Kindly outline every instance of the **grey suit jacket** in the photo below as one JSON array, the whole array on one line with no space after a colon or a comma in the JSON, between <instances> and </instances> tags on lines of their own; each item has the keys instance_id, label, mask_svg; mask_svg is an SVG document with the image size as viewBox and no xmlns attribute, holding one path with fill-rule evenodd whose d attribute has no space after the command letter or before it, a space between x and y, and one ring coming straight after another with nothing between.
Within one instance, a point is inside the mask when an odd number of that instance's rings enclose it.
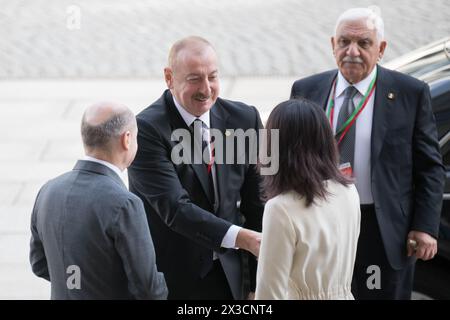
<instances>
[{"instance_id":1,"label":"grey suit jacket","mask_svg":"<svg viewBox=\"0 0 450 320\"><path fill-rule=\"evenodd\" d=\"M167 289L163 274L157 271L154 248L142 202L138 197L128 191L122 181L116 173L104 165L89 161L78 161L74 169L46 183L39 191L32 214L31 225L30 261L34 274L51 281L51 299L166 299Z\"/></svg>"}]
</instances>

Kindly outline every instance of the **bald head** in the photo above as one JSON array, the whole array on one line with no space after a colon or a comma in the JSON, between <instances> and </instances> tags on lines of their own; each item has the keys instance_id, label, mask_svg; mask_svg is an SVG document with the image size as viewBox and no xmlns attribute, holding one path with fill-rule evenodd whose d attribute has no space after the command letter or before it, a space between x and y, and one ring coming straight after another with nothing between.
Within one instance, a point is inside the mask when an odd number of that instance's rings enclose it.
<instances>
[{"instance_id":1,"label":"bald head","mask_svg":"<svg viewBox=\"0 0 450 320\"><path fill-rule=\"evenodd\" d=\"M169 52L168 65L170 68L174 69L179 59L184 53L188 53L190 55L198 56L203 55L206 51L212 51L215 55L215 50L211 43L205 39L201 37L195 36L190 36L185 38L181 39L174 43Z\"/></svg>"},{"instance_id":2,"label":"bald head","mask_svg":"<svg viewBox=\"0 0 450 320\"><path fill-rule=\"evenodd\" d=\"M99 102L88 107L85 111L83 116L83 120L89 125L96 126L107 121L107 120L111 118L115 115L129 111L129 109L124 105L113 102Z\"/></svg>"},{"instance_id":3,"label":"bald head","mask_svg":"<svg viewBox=\"0 0 450 320\"><path fill-rule=\"evenodd\" d=\"M83 143L87 151L98 149L107 151L110 147L114 139L120 137L125 131L133 129L136 125L136 121L134 115L131 110L124 105L112 102L101 102L90 106L86 109L82 118L81 129Z\"/></svg>"}]
</instances>

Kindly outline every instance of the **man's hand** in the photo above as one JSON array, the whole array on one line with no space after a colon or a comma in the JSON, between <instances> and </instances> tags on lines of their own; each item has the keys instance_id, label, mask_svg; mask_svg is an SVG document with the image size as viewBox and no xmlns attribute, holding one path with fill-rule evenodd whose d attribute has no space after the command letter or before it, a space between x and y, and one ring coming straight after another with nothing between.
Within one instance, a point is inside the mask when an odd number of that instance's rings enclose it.
<instances>
[{"instance_id":1,"label":"man's hand","mask_svg":"<svg viewBox=\"0 0 450 320\"><path fill-rule=\"evenodd\" d=\"M421 259L425 261L433 258L437 252L437 242L435 238L426 233L417 231L410 231L408 235L407 252L408 256L415 255L417 259Z\"/></svg>"},{"instance_id":2,"label":"man's hand","mask_svg":"<svg viewBox=\"0 0 450 320\"><path fill-rule=\"evenodd\" d=\"M250 252L255 256L258 257L259 255L260 246L261 240L261 233L248 229L242 228L239 232L236 239L236 245L238 248L246 250Z\"/></svg>"},{"instance_id":3,"label":"man's hand","mask_svg":"<svg viewBox=\"0 0 450 320\"><path fill-rule=\"evenodd\" d=\"M249 292L248 297L247 295L247 300L255 300L255 292L251 291L253 292Z\"/></svg>"}]
</instances>

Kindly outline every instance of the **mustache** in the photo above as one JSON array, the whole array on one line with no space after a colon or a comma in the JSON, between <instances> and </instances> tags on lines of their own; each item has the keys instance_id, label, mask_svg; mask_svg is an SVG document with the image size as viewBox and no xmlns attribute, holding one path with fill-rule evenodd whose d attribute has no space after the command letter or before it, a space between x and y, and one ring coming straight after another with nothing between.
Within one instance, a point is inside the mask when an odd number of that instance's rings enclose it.
<instances>
[{"instance_id":1,"label":"mustache","mask_svg":"<svg viewBox=\"0 0 450 320\"><path fill-rule=\"evenodd\" d=\"M351 63L363 63L363 60L359 57L355 57L345 56L342 61L344 62Z\"/></svg>"},{"instance_id":2,"label":"mustache","mask_svg":"<svg viewBox=\"0 0 450 320\"><path fill-rule=\"evenodd\" d=\"M212 97L209 94L208 96L201 94L197 94L192 97L195 99L206 100Z\"/></svg>"}]
</instances>

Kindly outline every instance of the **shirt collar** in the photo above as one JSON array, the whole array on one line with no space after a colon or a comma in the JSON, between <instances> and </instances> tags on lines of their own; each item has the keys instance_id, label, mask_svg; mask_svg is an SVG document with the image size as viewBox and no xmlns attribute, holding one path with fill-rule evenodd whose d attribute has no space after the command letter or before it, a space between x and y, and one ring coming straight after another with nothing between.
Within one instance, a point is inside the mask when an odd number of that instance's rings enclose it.
<instances>
[{"instance_id":1,"label":"shirt collar","mask_svg":"<svg viewBox=\"0 0 450 320\"><path fill-rule=\"evenodd\" d=\"M358 91L363 97L366 93L369 87L371 82L375 76L376 74L376 70L377 66L375 66L370 74L365 78L359 82L353 85ZM344 77L340 71L338 73L336 88L336 97L338 97L344 92L347 87L351 86L351 85Z\"/></svg>"},{"instance_id":2,"label":"shirt collar","mask_svg":"<svg viewBox=\"0 0 450 320\"><path fill-rule=\"evenodd\" d=\"M203 114L199 117L197 117L191 114L182 106L178 103L174 96L173 95L173 100L176 107L185 122L188 127L190 127L193 122L197 119L200 119L205 124L207 128L210 128L210 118L209 114L210 112L209 110Z\"/></svg>"},{"instance_id":3,"label":"shirt collar","mask_svg":"<svg viewBox=\"0 0 450 320\"><path fill-rule=\"evenodd\" d=\"M95 162L106 166L112 170L122 179L123 173L118 167L109 162L85 155L84 160Z\"/></svg>"}]
</instances>

